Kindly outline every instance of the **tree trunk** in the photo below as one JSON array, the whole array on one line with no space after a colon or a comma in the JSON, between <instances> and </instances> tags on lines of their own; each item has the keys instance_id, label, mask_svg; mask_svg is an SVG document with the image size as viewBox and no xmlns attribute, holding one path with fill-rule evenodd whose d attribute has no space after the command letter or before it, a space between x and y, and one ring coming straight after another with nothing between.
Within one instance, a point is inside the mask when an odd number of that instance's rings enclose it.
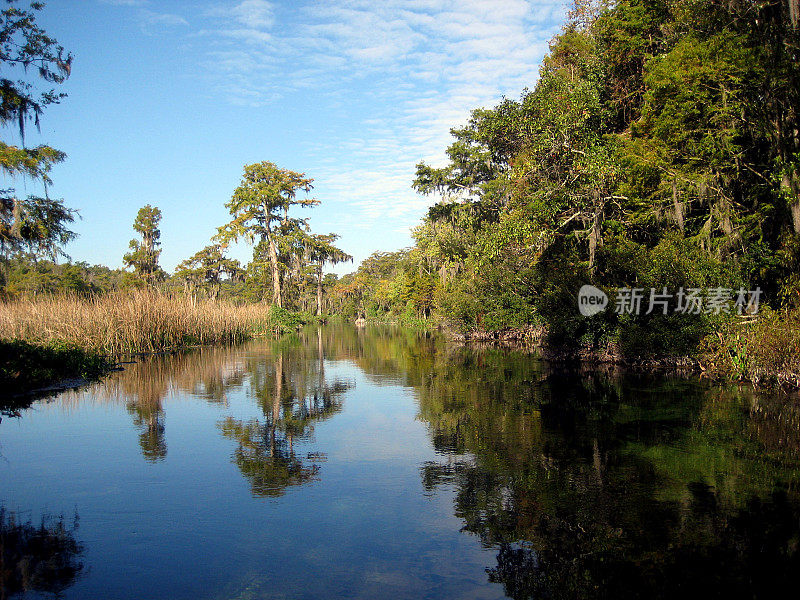
<instances>
[{"instance_id":1,"label":"tree trunk","mask_svg":"<svg viewBox=\"0 0 800 600\"><path fill-rule=\"evenodd\" d=\"M789 186L790 194L792 199L789 203L789 207L792 212L792 223L795 233L800 233L800 184L797 180L797 173L792 173L793 177L789 178Z\"/></svg>"},{"instance_id":2,"label":"tree trunk","mask_svg":"<svg viewBox=\"0 0 800 600\"><path fill-rule=\"evenodd\" d=\"M275 394L273 399L272 414L272 419L270 435L270 456L274 456L275 450L275 434L278 422L281 416L280 411L282 402L283 386L283 354L279 352L275 364Z\"/></svg>"},{"instance_id":3,"label":"tree trunk","mask_svg":"<svg viewBox=\"0 0 800 600\"><path fill-rule=\"evenodd\" d=\"M155 282L155 268L154 245L154 241L151 234L145 231L142 235L143 242L142 243L145 253L145 265L144 270L145 274L145 278L150 285L153 286Z\"/></svg>"},{"instance_id":4,"label":"tree trunk","mask_svg":"<svg viewBox=\"0 0 800 600\"><path fill-rule=\"evenodd\" d=\"M279 352L275 365L275 396L273 402L273 411L272 416L274 425L280 418L280 409L282 401L283 387L283 354Z\"/></svg>"},{"instance_id":5,"label":"tree trunk","mask_svg":"<svg viewBox=\"0 0 800 600\"><path fill-rule=\"evenodd\" d=\"M276 245L272 236L268 236L268 241L269 257L271 266L273 287L272 300L278 307L282 307L281 289L277 250Z\"/></svg>"},{"instance_id":6,"label":"tree trunk","mask_svg":"<svg viewBox=\"0 0 800 600\"><path fill-rule=\"evenodd\" d=\"M672 187L672 195L675 219L676 222L680 230L682 237L685 232L683 203L679 201L676 182L673 180Z\"/></svg>"},{"instance_id":7,"label":"tree trunk","mask_svg":"<svg viewBox=\"0 0 800 600\"><path fill-rule=\"evenodd\" d=\"M322 264L320 263L317 268L317 287L316 294L317 316L322 316L323 281Z\"/></svg>"},{"instance_id":8,"label":"tree trunk","mask_svg":"<svg viewBox=\"0 0 800 600\"><path fill-rule=\"evenodd\" d=\"M318 368L318 386L320 390L320 395L323 387L324 381L324 373L323 375L324 366L323 359L324 355L323 350L322 329L317 327L317 339L318 359L319 363Z\"/></svg>"},{"instance_id":9,"label":"tree trunk","mask_svg":"<svg viewBox=\"0 0 800 600\"><path fill-rule=\"evenodd\" d=\"M782 178L782 185L786 190L791 199L789 204L792 220L793 230L795 234L800 234L800 186L795 182L796 176L792 177L787 173L785 173Z\"/></svg>"},{"instance_id":10,"label":"tree trunk","mask_svg":"<svg viewBox=\"0 0 800 600\"><path fill-rule=\"evenodd\" d=\"M318 396L321 402L323 402L325 382L324 369L324 354L322 334L322 329L317 326L317 339L318 361L318 381L317 379ZM309 396L309 414L311 414L312 406L313 406L316 413L316 405L312 405L313 399L317 395Z\"/></svg>"},{"instance_id":11,"label":"tree trunk","mask_svg":"<svg viewBox=\"0 0 800 600\"><path fill-rule=\"evenodd\" d=\"M596 252L597 246L602 245L602 241L600 227L601 224L604 205L597 199L596 200L595 210L592 219L592 223L588 241L589 241L589 268L590 274L594 274Z\"/></svg>"}]
</instances>

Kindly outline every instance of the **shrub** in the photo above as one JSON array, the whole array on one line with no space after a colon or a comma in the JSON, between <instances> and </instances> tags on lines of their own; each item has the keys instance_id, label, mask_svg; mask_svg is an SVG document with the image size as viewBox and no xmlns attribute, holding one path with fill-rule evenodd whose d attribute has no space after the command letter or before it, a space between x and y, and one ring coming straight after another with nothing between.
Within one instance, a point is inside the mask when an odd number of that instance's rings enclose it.
<instances>
[{"instance_id":1,"label":"shrub","mask_svg":"<svg viewBox=\"0 0 800 600\"><path fill-rule=\"evenodd\" d=\"M712 376L757 382L800 383L800 309L776 311L764 306L757 320L745 321L737 317L732 317L715 332L707 336L702 343L702 365Z\"/></svg>"},{"instance_id":2,"label":"shrub","mask_svg":"<svg viewBox=\"0 0 800 600\"><path fill-rule=\"evenodd\" d=\"M87 350L67 342L54 342L44 345L36 345L20 340L0 340L0 385L5 391L16 392L47 384L61 379L79 377L87 379L95 379L109 370L112 363L96 351Z\"/></svg>"}]
</instances>

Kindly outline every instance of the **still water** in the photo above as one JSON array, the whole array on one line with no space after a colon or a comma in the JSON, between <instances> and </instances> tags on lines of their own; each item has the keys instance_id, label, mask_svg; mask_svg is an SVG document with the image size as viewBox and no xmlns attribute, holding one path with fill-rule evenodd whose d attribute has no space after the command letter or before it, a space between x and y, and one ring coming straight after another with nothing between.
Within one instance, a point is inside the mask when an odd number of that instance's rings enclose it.
<instances>
[{"instance_id":1,"label":"still water","mask_svg":"<svg viewBox=\"0 0 800 600\"><path fill-rule=\"evenodd\" d=\"M39 402L0 423L0 598L208 599L351 598L674 598L678 597L773 598L800 585L800 401L689 380L558 369L512 350L451 347L434 336L403 330L332 327L309 331L281 340L142 360L88 388Z\"/></svg>"}]
</instances>

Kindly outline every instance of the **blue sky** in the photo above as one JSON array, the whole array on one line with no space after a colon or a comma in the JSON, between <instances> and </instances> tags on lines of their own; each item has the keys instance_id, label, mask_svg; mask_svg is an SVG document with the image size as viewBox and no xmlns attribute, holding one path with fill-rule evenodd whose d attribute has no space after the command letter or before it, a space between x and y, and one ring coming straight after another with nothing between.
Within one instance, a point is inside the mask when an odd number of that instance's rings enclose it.
<instances>
[{"instance_id":1,"label":"blue sky","mask_svg":"<svg viewBox=\"0 0 800 600\"><path fill-rule=\"evenodd\" d=\"M546 0L352 0L317 2L138 0L49 0L38 21L74 55L73 74L63 88L69 97L44 113L41 136L29 134L27 144L46 142L68 153L67 161L53 169L51 195L80 210L81 219L74 228L81 236L66 249L73 259L117 267L133 234L131 225L139 208L148 203L162 208L162 265L168 270L203 246L228 217L224 205L239 182L244 164L268 160L316 179L314 194L323 204L306 212L314 232L341 234L339 245L359 261L377 250L394 250L412 244L410 232L436 198L417 196L410 187L416 163L422 160L442 165L451 127L463 124L472 108L489 107L534 85L547 42L561 27L566 8L563 2ZM18 192L40 192L36 184L16 182ZM233 255L246 263L250 249L234 248ZM354 268L350 264L335 270L344 273Z\"/></svg>"}]
</instances>

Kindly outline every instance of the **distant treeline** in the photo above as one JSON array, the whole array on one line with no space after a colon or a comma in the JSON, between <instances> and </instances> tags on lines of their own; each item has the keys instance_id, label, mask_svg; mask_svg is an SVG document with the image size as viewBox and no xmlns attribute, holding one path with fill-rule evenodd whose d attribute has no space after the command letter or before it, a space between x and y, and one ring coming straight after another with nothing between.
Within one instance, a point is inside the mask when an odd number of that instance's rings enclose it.
<instances>
[{"instance_id":1,"label":"distant treeline","mask_svg":"<svg viewBox=\"0 0 800 600\"><path fill-rule=\"evenodd\" d=\"M86 262L66 262L58 263L44 259L35 260L27 254L18 254L5 261L3 277L3 290L6 297L62 294L94 295L137 285L136 277L129 272L100 265L91 265Z\"/></svg>"},{"instance_id":2,"label":"distant treeline","mask_svg":"<svg viewBox=\"0 0 800 600\"><path fill-rule=\"evenodd\" d=\"M64 243L54 239L40 249L15 233L27 219L35 230L48 232L47 223L27 214L25 207L6 213L5 227L0 217L0 234L5 229L10 233L6 241L0 236L0 299L11 300L41 296L69 295L89 297L130 289L143 289L184 293L194 299L229 300L241 304L265 301L278 308L321 316L328 311L330 304L326 293L337 278L323 271L325 265L352 260L351 256L334 245L339 236L335 233L319 234L311 232L309 219L294 215L295 208L314 207L319 201L307 196L312 187L313 179L266 161L245 166L243 178L227 204L232 221L219 227L209 244L178 264L173 274L166 273L159 263L162 248L160 225L162 211L148 204L140 209L133 223L135 238L129 242L129 251L122 258L126 269L116 269L80 262L57 263L58 255L65 256ZM240 240L252 244L252 259L245 265L227 255L229 245ZM57 220L59 228L70 241L76 235L66 227L71 221L69 213ZM298 199L298 192L304 192L306 196Z\"/></svg>"},{"instance_id":3,"label":"distant treeline","mask_svg":"<svg viewBox=\"0 0 800 600\"><path fill-rule=\"evenodd\" d=\"M178 292L187 291L199 299L215 299L232 301L241 304L259 302L269 296L264 291L264 273L257 277L246 276L249 264L235 272L233 278L225 272L217 273L207 266L205 270L197 269L187 273L181 270L171 275L162 271L158 280L152 285L134 272L123 269L115 269L102 265L91 265L85 261L73 262L56 262L22 253L5 259L0 270L0 294L4 300L10 300L46 296L75 295L88 298L120 291L130 291L153 287L165 292ZM316 281L305 281L290 288L288 301L291 308L305 308L310 313L314 311L316 299ZM337 275L329 273L323 275L323 307L326 313L333 309L328 293L338 279Z\"/></svg>"}]
</instances>

